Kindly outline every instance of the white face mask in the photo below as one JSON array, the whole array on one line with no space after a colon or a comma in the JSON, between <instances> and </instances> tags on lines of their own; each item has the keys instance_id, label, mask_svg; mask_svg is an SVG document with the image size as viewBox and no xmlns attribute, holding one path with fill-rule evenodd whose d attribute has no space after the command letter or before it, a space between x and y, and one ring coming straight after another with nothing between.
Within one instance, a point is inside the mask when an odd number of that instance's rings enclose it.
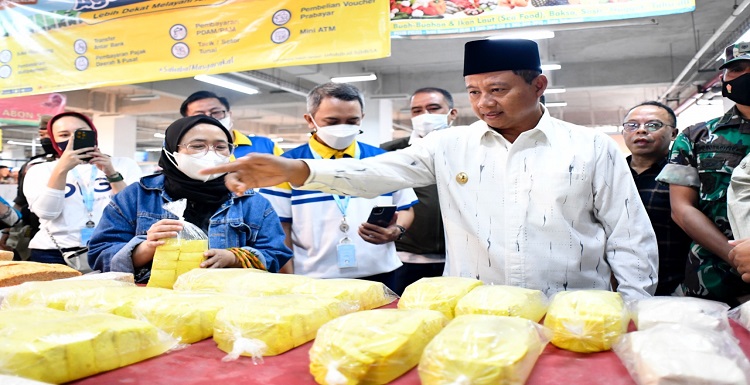
<instances>
[{"instance_id":1,"label":"white face mask","mask_svg":"<svg viewBox=\"0 0 750 385\"><path fill-rule=\"evenodd\" d=\"M231 118L228 113L227 114L224 118L219 120L219 121L227 130L231 130L233 126L233 124L231 120Z\"/></svg>"},{"instance_id":2,"label":"white face mask","mask_svg":"<svg viewBox=\"0 0 750 385\"><path fill-rule=\"evenodd\" d=\"M413 129L417 136L424 137L433 131L444 129L450 126L448 119L449 114L433 114L425 113L411 118Z\"/></svg>"},{"instance_id":3,"label":"white face mask","mask_svg":"<svg viewBox=\"0 0 750 385\"><path fill-rule=\"evenodd\" d=\"M316 128L316 135L327 145L332 148L339 150L343 150L350 146L354 141L356 137L360 132L360 126L357 125L343 124L319 127L313 119L313 123Z\"/></svg>"},{"instance_id":4,"label":"white face mask","mask_svg":"<svg viewBox=\"0 0 750 385\"><path fill-rule=\"evenodd\" d=\"M184 153L175 152L169 155L168 158L177 168L179 170L192 179L205 182L216 179L225 173L204 175L199 173L202 170L207 168L225 164L229 162L229 157L219 155L214 151L208 151L208 153L200 155L191 155Z\"/></svg>"}]
</instances>

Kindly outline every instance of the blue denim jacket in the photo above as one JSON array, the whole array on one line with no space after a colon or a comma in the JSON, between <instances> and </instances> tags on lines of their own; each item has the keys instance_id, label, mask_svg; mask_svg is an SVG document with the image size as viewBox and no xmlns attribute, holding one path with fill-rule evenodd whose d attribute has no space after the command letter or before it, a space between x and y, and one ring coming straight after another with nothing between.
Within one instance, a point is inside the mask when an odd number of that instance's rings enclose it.
<instances>
[{"instance_id":1,"label":"blue denim jacket","mask_svg":"<svg viewBox=\"0 0 750 385\"><path fill-rule=\"evenodd\" d=\"M163 209L163 203L173 201L163 190L164 176L160 174L145 176L137 183L131 184L114 196L104 211L100 222L96 228L89 243L89 262L94 270L107 271L134 272L131 254L134 248L146 239L146 232L154 223L162 219L178 219L175 215ZM242 247L255 253L264 264L269 272L277 272L292 256L292 252L284 244L285 236L277 215L268 201L250 189L241 197L234 195L224 203L210 219L209 230L209 248L219 249L233 247Z\"/></svg>"}]
</instances>

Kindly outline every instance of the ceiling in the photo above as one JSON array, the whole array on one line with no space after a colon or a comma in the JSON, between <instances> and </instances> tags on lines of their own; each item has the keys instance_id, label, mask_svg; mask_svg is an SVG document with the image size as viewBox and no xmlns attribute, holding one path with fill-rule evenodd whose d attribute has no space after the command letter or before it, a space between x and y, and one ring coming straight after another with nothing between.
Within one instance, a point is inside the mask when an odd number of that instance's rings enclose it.
<instances>
[{"instance_id":1,"label":"ceiling","mask_svg":"<svg viewBox=\"0 0 750 385\"><path fill-rule=\"evenodd\" d=\"M547 72L552 87L566 87L566 93L547 95L547 101L566 101L567 107L549 108L553 116L578 124L602 128L617 126L629 108L642 101L660 99L675 109L682 105L719 74L717 58L725 46L738 38L750 26L748 0L697 0L695 12L683 14L610 22L551 26L556 35L553 39L539 40L542 63L561 63L561 70ZM277 137L286 148L307 141L308 129L301 116L305 113L304 93L335 75L369 72L377 73L378 81L353 83L363 90L367 98L392 97L394 126L409 130L408 95L417 88L431 86L445 88L453 93L459 113L459 124L467 124L476 120L469 105L462 77L463 45L482 36L392 39L392 56L383 59L335 64L287 67L243 72L235 76L260 78L265 85L253 82L262 92L257 95L246 95L197 81L191 78L66 92L68 109L94 114L123 114L137 116L139 149L159 147L162 141L153 135L162 131L177 117L181 101L197 90L210 90L228 98L232 108L235 128L245 133ZM30 140L35 134L35 130L3 127L3 139ZM136 94L158 95L158 99L143 101L126 100L126 96ZM710 98L715 93L706 93L703 98Z\"/></svg>"}]
</instances>

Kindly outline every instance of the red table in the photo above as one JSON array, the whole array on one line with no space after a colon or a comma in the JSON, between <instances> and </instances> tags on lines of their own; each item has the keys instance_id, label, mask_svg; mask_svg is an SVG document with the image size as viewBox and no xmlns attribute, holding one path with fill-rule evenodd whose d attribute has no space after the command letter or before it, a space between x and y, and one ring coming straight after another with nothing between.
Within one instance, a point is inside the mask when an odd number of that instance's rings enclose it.
<instances>
[{"instance_id":1,"label":"red table","mask_svg":"<svg viewBox=\"0 0 750 385\"><path fill-rule=\"evenodd\" d=\"M251 358L245 356L234 362L221 362L226 353L219 350L211 338L192 345L186 348L129 366L93 376L74 382L81 385L108 384L142 384L157 385L161 384L200 385L264 384L273 385L293 385L316 384L309 370L308 352L313 343L310 342L278 356L265 357L262 364L254 365ZM636 385L625 368L612 351L589 354L575 353L559 349L549 344L538 360L526 384L531 385ZM750 358L750 332L730 320L735 335L740 341L740 345L746 355ZM420 383L416 367L391 383L404 385Z\"/></svg>"}]
</instances>

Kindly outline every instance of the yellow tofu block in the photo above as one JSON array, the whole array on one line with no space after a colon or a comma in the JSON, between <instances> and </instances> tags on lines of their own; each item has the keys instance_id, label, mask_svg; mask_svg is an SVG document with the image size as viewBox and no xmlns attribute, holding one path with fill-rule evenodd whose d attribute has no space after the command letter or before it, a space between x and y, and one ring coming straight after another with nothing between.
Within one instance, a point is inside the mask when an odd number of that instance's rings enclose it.
<instances>
[{"instance_id":1,"label":"yellow tofu block","mask_svg":"<svg viewBox=\"0 0 750 385\"><path fill-rule=\"evenodd\" d=\"M553 297L545 318L544 323L553 333L551 342L557 347L572 351L584 353L596 352L609 350L614 342L627 331L627 326L630 319L621 297L618 293L599 290L582 290L569 292L559 292Z\"/></svg>"},{"instance_id":2,"label":"yellow tofu block","mask_svg":"<svg viewBox=\"0 0 750 385\"><path fill-rule=\"evenodd\" d=\"M107 314L82 314L70 313L54 314L48 309L3 310L0 318L5 323L13 326L0 328L0 372L52 383L63 383L113 369L149 358L162 353L173 347L176 341L159 338L157 329L147 323ZM33 316L37 318L35 322L22 323Z\"/></svg>"},{"instance_id":3,"label":"yellow tofu block","mask_svg":"<svg viewBox=\"0 0 750 385\"><path fill-rule=\"evenodd\" d=\"M150 299L139 302L132 309L137 319L141 319L150 323L177 339L182 343L194 343L213 336L214 322L217 312L223 308L247 300L242 297L223 294L209 294L187 293L183 292L164 297Z\"/></svg>"},{"instance_id":4,"label":"yellow tofu block","mask_svg":"<svg viewBox=\"0 0 750 385\"><path fill-rule=\"evenodd\" d=\"M463 315L455 318L428 344L423 353L419 365L419 375L422 384L428 385L465 383L475 385L515 384L524 385L536 361L549 340L541 333L542 327L530 320L514 317L486 315Z\"/></svg>"},{"instance_id":5,"label":"yellow tofu block","mask_svg":"<svg viewBox=\"0 0 750 385\"><path fill-rule=\"evenodd\" d=\"M483 285L475 288L458 301L455 311L456 316L471 314L479 314L520 317L536 322L540 321L546 312L549 301L544 293L538 290L502 285Z\"/></svg>"},{"instance_id":6,"label":"yellow tofu block","mask_svg":"<svg viewBox=\"0 0 750 385\"><path fill-rule=\"evenodd\" d=\"M182 240L179 245L179 250L180 248L181 253L201 253L208 250L208 240Z\"/></svg>"},{"instance_id":7,"label":"yellow tofu block","mask_svg":"<svg viewBox=\"0 0 750 385\"><path fill-rule=\"evenodd\" d=\"M133 287L103 287L79 292L77 296L66 303L66 311L90 313L108 313L130 318L135 318L133 314L133 306L140 301L152 298L161 297L171 295L173 291L160 288L131 286Z\"/></svg>"},{"instance_id":8,"label":"yellow tofu block","mask_svg":"<svg viewBox=\"0 0 750 385\"><path fill-rule=\"evenodd\" d=\"M172 288L176 279L181 275L191 270L199 268L200 263L204 260L203 252L208 251L208 240L180 240L175 238L167 239L165 244L157 247L153 258L151 276L147 286L152 287Z\"/></svg>"},{"instance_id":9,"label":"yellow tofu block","mask_svg":"<svg viewBox=\"0 0 750 385\"><path fill-rule=\"evenodd\" d=\"M193 252L189 252L181 251L179 257L179 262L197 262L198 264L204 260L205 260L204 253L204 251Z\"/></svg>"},{"instance_id":10,"label":"yellow tofu block","mask_svg":"<svg viewBox=\"0 0 750 385\"><path fill-rule=\"evenodd\" d=\"M305 276L289 274L256 274L248 277L238 277L231 280L222 288L223 292L235 294L250 297L257 297L286 294L291 294L294 288L308 282L313 279Z\"/></svg>"},{"instance_id":11,"label":"yellow tofu block","mask_svg":"<svg viewBox=\"0 0 750 385\"><path fill-rule=\"evenodd\" d=\"M174 285L173 289L177 291L212 292L221 292L228 282L236 278L243 280L253 279L247 276L248 274L267 273L266 271L254 269L230 268L224 268L222 269L196 269L186 273L178 277Z\"/></svg>"},{"instance_id":12,"label":"yellow tofu block","mask_svg":"<svg viewBox=\"0 0 750 385\"><path fill-rule=\"evenodd\" d=\"M404 374L418 363L424 347L444 327L448 320L442 313L430 310L411 310L377 309L349 314L332 320L321 327L310 351L310 370L317 383L326 384L326 378L333 379L339 384L385 384Z\"/></svg>"},{"instance_id":13,"label":"yellow tofu block","mask_svg":"<svg viewBox=\"0 0 750 385\"><path fill-rule=\"evenodd\" d=\"M150 277L146 287L171 289L172 285L175 280L175 270L171 269L152 269Z\"/></svg>"},{"instance_id":14,"label":"yellow tofu block","mask_svg":"<svg viewBox=\"0 0 750 385\"><path fill-rule=\"evenodd\" d=\"M459 300L473 289L483 285L481 281L469 278L453 277L436 277L432 278L423 278L408 286L405 290L398 304L398 309L423 309L436 310L441 312L451 320L454 316L454 310Z\"/></svg>"},{"instance_id":15,"label":"yellow tofu block","mask_svg":"<svg viewBox=\"0 0 750 385\"><path fill-rule=\"evenodd\" d=\"M393 292L382 283L364 280L354 279L314 279L308 282L294 288L292 292L298 294L304 294L336 298L350 304L351 311L368 310L383 306L394 301L398 297Z\"/></svg>"},{"instance_id":16,"label":"yellow tofu block","mask_svg":"<svg viewBox=\"0 0 750 385\"><path fill-rule=\"evenodd\" d=\"M176 269L178 262L178 252L169 252L168 255L170 256L168 259L163 257L161 258L154 258L152 265L152 270L172 270Z\"/></svg>"},{"instance_id":17,"label":"yellow tofu block","mask_svg":"<svg viewBox=\"0 0 750 385\"><path fill-rule=\"evenodd\" d=\"M67 302L75 298L81 293L100 287L135 287L134 284L120 281L100 280L64 280L60 281L45 281L27 282L13 288L5 298L0 308L7 309L32 306L33 307L47 307L59 310L65 310Z\"/></svg>"},{"instance_id":18,"label":"yellow tofu block","mask_svg":"<svg viewBox=\"0 0 750 385\"><path fill-rule=\"evenodd\" d=\"M314 339L319 328L327 322L343 314L345 307L341 301L331 298L302 295L281 295L275 296L249 299L230 307L226 307L217 314L214 327L214 339L220 349L228 353L233 351L238 337L257 342L251 346L258 346L259 350L241 352L238 354L254 357L278 355Z\"/></svg>"}]
</instances>

